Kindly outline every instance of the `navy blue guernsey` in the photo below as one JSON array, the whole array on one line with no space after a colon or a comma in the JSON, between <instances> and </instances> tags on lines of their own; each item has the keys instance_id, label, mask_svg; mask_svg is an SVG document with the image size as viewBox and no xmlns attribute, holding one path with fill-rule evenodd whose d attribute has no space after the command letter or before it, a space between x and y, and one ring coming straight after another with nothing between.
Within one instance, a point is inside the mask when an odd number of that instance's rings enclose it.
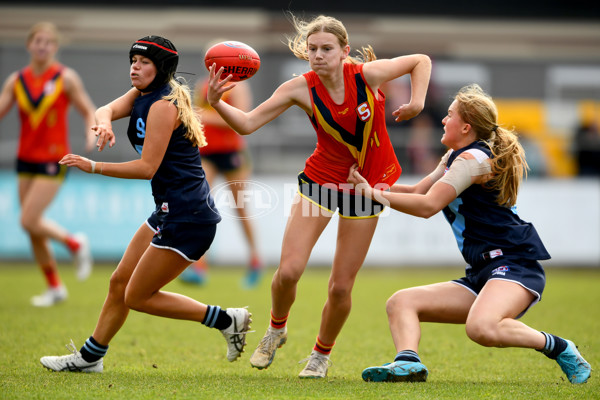
<instances>
[{"instance_id":1,"label":"navy blue guernsey","mask_svg":"<svg viewBox=\"0 0 600 400\"><path fill-rule=\"evenodd\" d=\"M186 134L186 128L181 124L173 132L162 161L151 181L152 192L157 209L164 215L166 220L174 222L214 223L220 222L221 218L214 204L201 162L199 149L183 136ZM127 133L130 141L135 150L141 155L146 132L146 121L150 108L154 103L170 93L170 85L166 84L153 92L140 96L135 100L130 119Z\"/></svg>"},{"instance_id":2,"label":"navy blue guernsey","mask_svg":"<svg viewBox=\"0 0 600 400\"><path fill-rule=\"evenodd\" d=\"M495 201L498 194L498 190L493 190L478 184L473 184L461 193L456 199L443 209L443 213L453 230L459 248L466 262L473 267L480 267L486 264L483 254L492 250L501 249L504 256L533 260L545 260L551 258L533 225L520 219L516 212L516 207L501 206ZM491 151L485 142L476 141L465 147L451 153L447 162L446 171L450 167L453 161L463 152L470 149L479 149L492 158Z\"/></svg>"}]
</instances>

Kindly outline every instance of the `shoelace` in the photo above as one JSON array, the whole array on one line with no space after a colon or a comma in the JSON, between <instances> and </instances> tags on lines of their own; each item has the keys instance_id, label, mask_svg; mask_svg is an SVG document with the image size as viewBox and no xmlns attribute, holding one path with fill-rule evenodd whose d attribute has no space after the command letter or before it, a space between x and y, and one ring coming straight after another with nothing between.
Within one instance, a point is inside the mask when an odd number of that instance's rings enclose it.
<instances>
[{"instance_id":1,"label":"shoelace","mask_svg":"<svg viewBox=\"0 0 600 400\"><path fill-rule=\"evenodd\" d=\"M333 363L329 358L320 354L315 354L313 357L312 353L310 356L304 359L299 361L299 365L303 363L308 362L306 369L313 371L319 371L319 369L326 368L330 367Z\"/></svg>"},{"instance_id":2,"label":"shoelace","mask_svg":"<svg viewBox=\"0 0 600 400\"><path fill-rule=\"evenodd\" d=\"M259 349L262 354L270 354L270 352L272 348L275 344L276 338L277 335L273 334L273 335L269 334L269 335L264 336L261 340L259 344Z\"/></svg>"},{"instance_id":3,"label":"shoelace","mask_svg":"<svg viewBox=\"0 0 600 400\"><path fill-rule=\"evenodd\" d=\"M72 339L70 339L70 343L66 344L65 347L71 352L76 355L78 351L78 350L74 343Z\"/></svg>"},{"instance_id":4,"label":"shoelace","mask_svg":"<svg viewBox=\"0 0 600 400\"><path fill-rule=\"evenodd\" d=\"M255 331L249 329L243 332L244 326L241 326L242 331L238 332L237 320L234 318L232 322L232 323L234 330L233 332L226 332L225 328L222 332L229 335L239 335L256 332ZM243 308L248 309L248 305ZM253 322L250 318L249 323ZM250 313L249 318L253 315L251 314Z\"/></svg>"}]
</instances>

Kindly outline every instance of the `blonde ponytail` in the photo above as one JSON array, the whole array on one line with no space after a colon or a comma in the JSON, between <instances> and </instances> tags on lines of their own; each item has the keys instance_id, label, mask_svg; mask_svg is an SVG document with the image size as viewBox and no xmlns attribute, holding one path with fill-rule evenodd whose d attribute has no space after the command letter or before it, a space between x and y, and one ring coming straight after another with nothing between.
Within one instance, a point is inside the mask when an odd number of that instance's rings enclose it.
<instances>
[{"instance_id":1,"label":"blonde ponytail","mask_svg":"<svg viewBox=\"0 0 600 400\"><path fill-rule=\"evenodd\" d=\"M498 125L497 120L498 115L497 108L491 97L477 84L472 84L459 90L455 98L458 104L458 111L463 121L470 124L476 135L477 139L486 142L493 154L492 163L493 178L485 186L498 191L497 203L504 206L515 206L519 188L523 178L527 176L528 166L523 148L519 142L517 134L512 130L506 129Z\"/></svg>"},{"instance_id":2,"label":"blonde ponytail","mask_svg":"<svg viewBox=\"0 0 600 400\"><path fill-rule=\"evenodd\" d=\"M171 93L163 98L163 99L175 104L178 111L178 117L182 123L187 129L185 136L194 146L203 147L207 144L204 134L204 130L201 121L192 104L191 92L189 86L181 83L175 79L171 79L169 84L171 88Z\"/></svg>"}]
</instances>

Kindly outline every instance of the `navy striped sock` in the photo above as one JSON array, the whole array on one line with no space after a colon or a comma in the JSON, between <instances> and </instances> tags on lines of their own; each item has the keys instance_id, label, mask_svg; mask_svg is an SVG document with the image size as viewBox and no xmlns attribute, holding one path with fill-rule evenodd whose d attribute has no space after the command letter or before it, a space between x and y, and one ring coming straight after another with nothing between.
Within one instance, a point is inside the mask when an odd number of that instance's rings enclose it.
<instances>
[{"instance_id":1,"label":"navy striped sock","mask_svg":"<svg viewBox=\"0 0 600 400\"><path fill-rule=\"evenodd\" d=\"M395 361L401 361L416 362L420 363L421 362L420 358L416 352L411 350L404 350L399 352L398 352L394 360Z\"/></svg>"},{"instance_id":2,"label":"navy striped sock","mask_svg":"<svg viewBox=\"0 0 600 400\"><path fill-rule=\"evenodd\" d=\"M544 348L540 350L536 350L541 352L551 359L556 359L560 353L561 353L565 350L567 346L567 342L563 339L555 335L546 333L542 331L541 333L545 335L546 341Z\"/></svg>"},{"instance_id":3,"label":"navy striped sock","mask_svg":"<svg viewBox=\"0 0 600 400\"><path fill-rule=\"evenodd\" d=\"M106 355L108 347L100 344L91 336L90 336L80 350L83 359L88 362L93 362L98 360Z\"/></svg>"},{"instance_id":4,"label":"navy striped sock","mask_svg":"<svg viewBox=\"0 0 600 400\"><path fill-rule=\"evenodd\" d=\"M208 305L206 314L204 320L201 322L208 327L217 329L221 330L225 329L230 326L232 322L232 318L227 314L225 310L222 310L220 306L214 306Z\"/></svg>"}]
</instances>

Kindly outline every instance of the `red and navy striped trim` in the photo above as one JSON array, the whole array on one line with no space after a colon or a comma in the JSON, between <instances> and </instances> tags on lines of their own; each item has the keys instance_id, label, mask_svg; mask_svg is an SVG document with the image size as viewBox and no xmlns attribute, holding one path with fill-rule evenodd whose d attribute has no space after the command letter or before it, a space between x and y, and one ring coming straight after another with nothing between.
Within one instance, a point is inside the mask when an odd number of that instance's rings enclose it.
<instances>
[{"instance_id":1,"label":"red and navy striped trim","mask_svg":"<svg viewBox=\"0 0 600 400\"><path fill-rule=\"evenodd\" d=\"M156 43L147 41L138 40L136 43L141 43L145 44L152 45L156 46L160 48L176 55L178 55L177 51L176 51L160 45Z\"/></svg>"}]
</instances>

